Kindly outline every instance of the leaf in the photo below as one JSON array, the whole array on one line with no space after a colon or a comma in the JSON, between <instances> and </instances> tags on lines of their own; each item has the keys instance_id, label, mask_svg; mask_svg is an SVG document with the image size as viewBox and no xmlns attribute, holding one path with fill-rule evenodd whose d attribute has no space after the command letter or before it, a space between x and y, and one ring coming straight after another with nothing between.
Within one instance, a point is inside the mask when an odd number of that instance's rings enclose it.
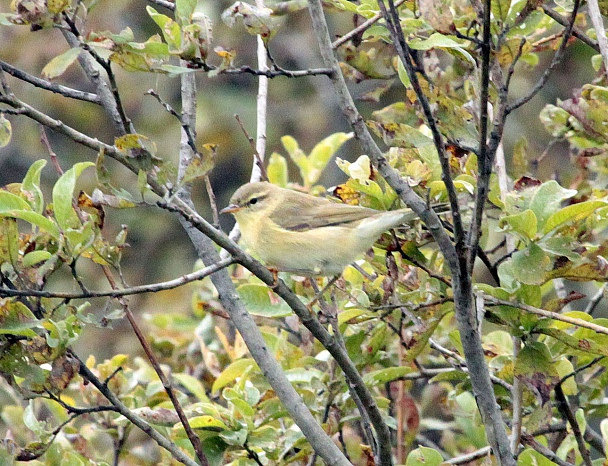
<instances>
[{"instance_id":1,"label":"leaf","mask_svg":"<svg viewBox=\"0 0 608 466\"><path fill-rule=\"evenodd\" d=\"M383 384L400 378L409 373L413 372L412 367L402 366L392 367L378 370L367 373L362 377L366 385L370 386Z\"/></svg>"},{"instance_id":2,"label":"leaf","mask_svg":"<svg viewBox=\"0 0 608 466\"><path fill-rule=\"evenodd\" d=\"M537 220L533 210L527 209L520 213L503 217L500 219L499 224L501 231L513 231L521 235L524 239L529 241L535 237L537 233Z\"/></svg>"},{"instance_id":3,"label":"leaf","mask_svg":"<svg viewBox=\"0 0 608 466\"><path fill-rule=\"evenodd\" d=\"M4 114L0 114L0 148L6 147L9 143L11 139L12 135L12 129L10 121L4 117Z\"/></svg>"},{"instance_id":4,"label":"leaf","mask_svg":"<svg viewBox=\"0 0 608 466\"><path fill-rule=\"evenodd\" d=\"M212 388L212 392L216 393L224 387L242 375L248 370L253 367L257 368L257 364L252 359L246 358L244 359L239 359L228 366L218 377L213 384Z\"/></svg>"},{"instance_id":5,"label":"leaf","mask_svg":"<svg viewBox=\"0 0 608 466\"><path fill-rule=\"evenodd\" d=\"M580 221L590 215L598 209L607 205L606 201L587 201L567 206L552 214L547 220L544 227L544 232L545 234L558 227L568 222Z\"/></svg>"},{"instance_id":6,"label":"leaf","mask_svg":"<svg viewBox=\"0 0 608 466\"><path fill-rule=\"evenodd\" d=\"M202 153L198 152L194 153L192 158L185 171L183 179L183 183L189 183L206 175L211 171L215 163L216 145L205 145L204 149Z\"/></svg>"},{"instance_id":7,"label":"leaf","mask_svg":"<svg viewBox=\"0 0 608 466\"><path fill-rule=\"evenodd\" d=\"M242 21L248 33L254 35L258 35L266 42L276 33L280 24L280 18L274 15L272 9L265 7L259 7L241 1L237 1L222 13L221 18L229 27L233 27L238 18Z\"/></svg>"},{"instance_id":8,"label":"leaf","mask_svg":"<svg viewBox=\"0 0 608 466\"><path fill-rule=\"evenodd\" d=\"M79 162L61 176L55 185L52 192L54 212L58 224L61 229L66 230L72 228L78 228L80 225L80 221L73 207L73 197L76 181L84 169L96 165L91 162Z\"/></svg>"},{"instance_id":9,"label":"leaf","mask_svg":"<svg viewBox=\"0 0 608 466\"><path fill-rule=\"evenodd\" d=\"M3 299L0 303L0 335L13 335L29 337L35 337L37 334L31 328L40 328L40 323L29 309L23 303L16 301L12 301L8 299Z\"/></svg>"},{"instance_id":10,"label":"leaf","mask_svg":"<svg viewBox=\"0 0 608 466\"><path fill-rule=\"evenodd\" d=\"M209 398L207 397L205 389L202 383L196 378L190 375L183 373L173 373L172 378L176 380L181 384L189 391L197 397L199 401L204 402L209 402Z\"/></svg>"},{"instance_id":11,"label":"leaf","mask_svg":"<svg viewBox=\"0 0 608 466\"><path fill-rule=\"evenodd\" d=\"M443 458L439 452L431 448L421 446L416 449L410 452L407 458L406 462L406 466L440 466L443 462Z\"/></svg>"},{"instance_id":12,"label":"leaf","mask_svg":"<svg viewBox=\"0 0 608 466\"><path fill-rule=\"evenodd\" d=\"M63 53L53 58L42 70L42 76L47 79L53 79L62 75L67 69L70 66L75 62L82 50L78 47L74 47Z\"/></svg>"},{"instance_id":13,"label":"leaf","mask_svg":"<svg viewBox=\"0 0 608 466\"><path fill-rule=\"evenodd\" d=\"M498 273L503 287L507 288L515 286L514 283L518 282L530 285L539 285L543 283L547 280L547 272L551 265L550 259L544 251L535 243L531 243L526 249L515 252L510 260L499 265Z\"/></svg>"},{"instance_id":14,"label":"leaf","mask_svg":"<svg viewBox=\"0 0 608 466\"><path fill-rule=\"evenodd\" d=\"M179 24L182 25L189 24L192 16L194 12L197 5L197 0L175 0L175 17Z\"/></svg>"},{"instance_id":15,"label":"leaf","mask_svg":"<svg viewBox=\"0 0 608 466\"><path fill-rule=\"evenodd\" d=\"M158 13L158 11L148 5L146 9L149 15L152 19L160 28L164 38L169 47L170 52L174 51L175 52L180 51L181 47L181 29L178 23L169 17L165 15Z\"/></svg>"},{"instance_id":16,"label":"leaf","mask_svg":"<svg viewBox=\"0 0 608 466\"><path fill-rule=\"evenodd\" d=\"M438 32L445 34L450 34L455 32L454 18L451 12L449 3L444 0L426 0L419 3L420 14L431 26L434 29Z\"/></svg>"},{"instance_id":17,"label":"leaf","mask_svg":"<svg viewBox=\"0 0 608 466\"><path fill-rule=\"evenodd\" d=\"M23 258L22 262L24 267L30 267L34 265L47 260L53 256L49 251L33 251L26 254Z\"/></svg>"},{"instance_id":18,"label":"leaf","mask_svg":"<svg viewBox=\"0 0 608 466\"><path fill-rule=\"evenodd\" d=\"M266 169L269 180L271 183L281 187L286 187L288 182L289 175L288 172L288 168L286 159L281 155L275 152L270 155L268 165Z\"/></svg>"},{"instance_id":19,"label":"leaf","mask_svg":"<svg viewBox=\"0 0 608 466\"><path fill-rule=\"evenodd\" d=\"M251 314L265 317L274 318L285 317L292 314L291 310L283 301L271 302L269 289L266 285L252 284L245 284L238 287L237 290L241 299Z\"/></svg>"},{"instance_id":20,"label":"leaf","mask_svg":"<svg viewBox=\"0 0 608 466\"><path fill-rule=\"evenodd\" d=\"M216 432L220 432L225 430L229 430L226 424L220 420L208 415L200 416L189 419L190 426L194 429L198 429ZM183 429L183 426L179 425L178 429Z\"/></svg>"},{"instance_id":21,"label":"leaf","mask_svg":"<svg viewBox=\"0 0 608 466\"><path fill-rule=\"evenodd\" d=\"M562 202L566 199L573 197L578 192L575 190L562 188L555 180L550 180L537 188L531 199L529 207L535 214L537 219L539 229L545 230L545 224L548 218L558 211Z\"/></svg>"},{"instance_id":22,"label":"leaf","mask_svg":"<svg viewBox=\"0 0 608 466\"><path fill-rule=\"evenodd\" d=\"M310 163L309 165L310 169L304 178L306 186L312 186L319 178L322 172L338 149L347 141L353 137L354 133L349 133L339 132L330 135L315 145L308 157Z\"/></svg>"},{"instance_id":23,"label":"leaf","mask_svg":"<svg viewBox=\"0 0 608 466\"><path fill-rule=\"evenodd\" d=\"M29 203L22 198L10 192L4 190L0 190L0 215L15 210L31 210Z\"/></svg>"},{"instance_id":24,"label":"leaf","mask_svg":"<svg viewBox=\"0 0 608 466\"><path fill-rule=\"evenodd\" d=\"M433 48L437 48L455 51L469 62L474 65L475 61L468 51L466 51L463 45L457 42L449 37L439 33L434 33L426 39L413 38L408 44L412 49L419 50L429 50Z\"/></svg>"},{"instance_id":25,"label":"leaf","mask_svg":"<svg viewBox=\"0 0 608 466\"><path fill-rule=\"evenodd\" d=\"M4 214L4 215L20 219L38 227L43 231L49 234L55 239L59 239L60 233L59 227L57 225L54 221L38 213L27 210L15 210Z\"/></svg>"},{"instance_id":26,"label":"leaf","mask_svg":"<svg viewBox=\"0 0 608 466\"><path fill-rule=\"evenodd\" d=\"M43 195L40 186L41 171L47 164L46 160L42 159L32 164L23 180L21 190L29 195L31 208L40 215L44 209Z\"/></svg>"}]
</instances>

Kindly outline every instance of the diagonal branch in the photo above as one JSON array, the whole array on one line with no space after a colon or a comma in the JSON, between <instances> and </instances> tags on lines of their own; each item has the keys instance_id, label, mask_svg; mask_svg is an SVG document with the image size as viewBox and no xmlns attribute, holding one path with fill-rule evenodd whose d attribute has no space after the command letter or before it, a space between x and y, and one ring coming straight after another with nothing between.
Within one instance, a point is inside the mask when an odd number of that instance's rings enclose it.
<instances>
[{"instance_id":1,"label":"diagonal branch","mask_svg":"<svg viewBox=\"0 0 608 466\"><path fill-rule=\"evenodd\" d=\"M457 194L451 175L449 157L445 149L445 145L441 134L427 98L423 91L413 64L411 50L407 44L396 7L393 0L388 0L389 8L385 7L384 0L379 0L378 5L386 22L393 43L396 48L399 57L407 73L433 138L434 145L437 151L442 170L442 179L446 188L453 218L453 226L456 251L460 251L463 245L464 236Z\"/></svg>"},{"instance_id":2,"label":"diagonal branch","mask_svg":"<svg viewBox=\"0 0 608 466\"><path fill-rule=\"evenodd\" d=\"M29 83L39 88L47 90L61 95L65 97L92 103L100 105L102 100L95 94L74 89L58 84L42 79L27 73L1 60L0 61L0 68L16 78Z\"/></svg>"}]
</instances>

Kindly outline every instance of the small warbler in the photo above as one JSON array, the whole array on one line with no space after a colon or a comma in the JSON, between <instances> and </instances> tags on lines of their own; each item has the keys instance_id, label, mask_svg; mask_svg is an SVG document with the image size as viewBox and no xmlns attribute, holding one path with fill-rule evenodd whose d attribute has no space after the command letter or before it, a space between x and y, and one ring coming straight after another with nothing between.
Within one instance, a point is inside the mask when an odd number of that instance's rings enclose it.
<instances>
[{"instance_id":1,"label":"small warbler","mask_svg":"<svg viewBox=\"0 0 608 466\"><path fill-rule=\"evenodd\" d=\"M230 204L220 213L232 213L239 225L242 239L253 253L269 266L279 270L306 276L319 275L337 275L360 255L369 249L383 232L416 219L417 215L409 209L381 211L363 207L337 203L330 200L279 187L267 182L253 182L241 186L230 199Z\"/></svg>"}]
</instances>

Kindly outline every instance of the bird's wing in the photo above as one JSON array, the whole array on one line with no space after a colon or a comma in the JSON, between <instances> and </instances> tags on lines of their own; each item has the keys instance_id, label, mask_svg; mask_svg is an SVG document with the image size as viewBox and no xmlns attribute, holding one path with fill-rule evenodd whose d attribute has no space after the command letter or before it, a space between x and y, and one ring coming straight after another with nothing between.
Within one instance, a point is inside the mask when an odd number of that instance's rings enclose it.
<instances>
[{"instance_id":1,"label":"bird's wing","mask_svg":"<svg viewBox=\"0 0 608 466\"><path fill-rule=\"evenodd\" d=\"M375 210L362 207L335 203L325 199L320 198L312 204L305 207L283 207L281 218L271 218L277 225L289 231L306 231L311 229L332 226L338 226L361 220L377 213Z\"/></svg>"}]
</instances>

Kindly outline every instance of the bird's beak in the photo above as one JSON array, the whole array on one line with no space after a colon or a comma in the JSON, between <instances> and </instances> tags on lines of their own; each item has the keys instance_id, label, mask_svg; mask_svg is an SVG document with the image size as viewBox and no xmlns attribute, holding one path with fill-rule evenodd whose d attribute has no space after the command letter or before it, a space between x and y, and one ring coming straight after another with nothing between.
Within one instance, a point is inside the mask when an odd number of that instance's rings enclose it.
<instances>
[{"instance_id":1,"label":"bird's beak","mask_svg":"<svg viewBox=\"0 0 608 466\"><path fill-rule=\"evenodd\" d=\"M237 212L237 211L241 210L241 207L235 204L231 204L229 205L220 211L220 214L231 213Z\"/></svg>"}]
</instances>

